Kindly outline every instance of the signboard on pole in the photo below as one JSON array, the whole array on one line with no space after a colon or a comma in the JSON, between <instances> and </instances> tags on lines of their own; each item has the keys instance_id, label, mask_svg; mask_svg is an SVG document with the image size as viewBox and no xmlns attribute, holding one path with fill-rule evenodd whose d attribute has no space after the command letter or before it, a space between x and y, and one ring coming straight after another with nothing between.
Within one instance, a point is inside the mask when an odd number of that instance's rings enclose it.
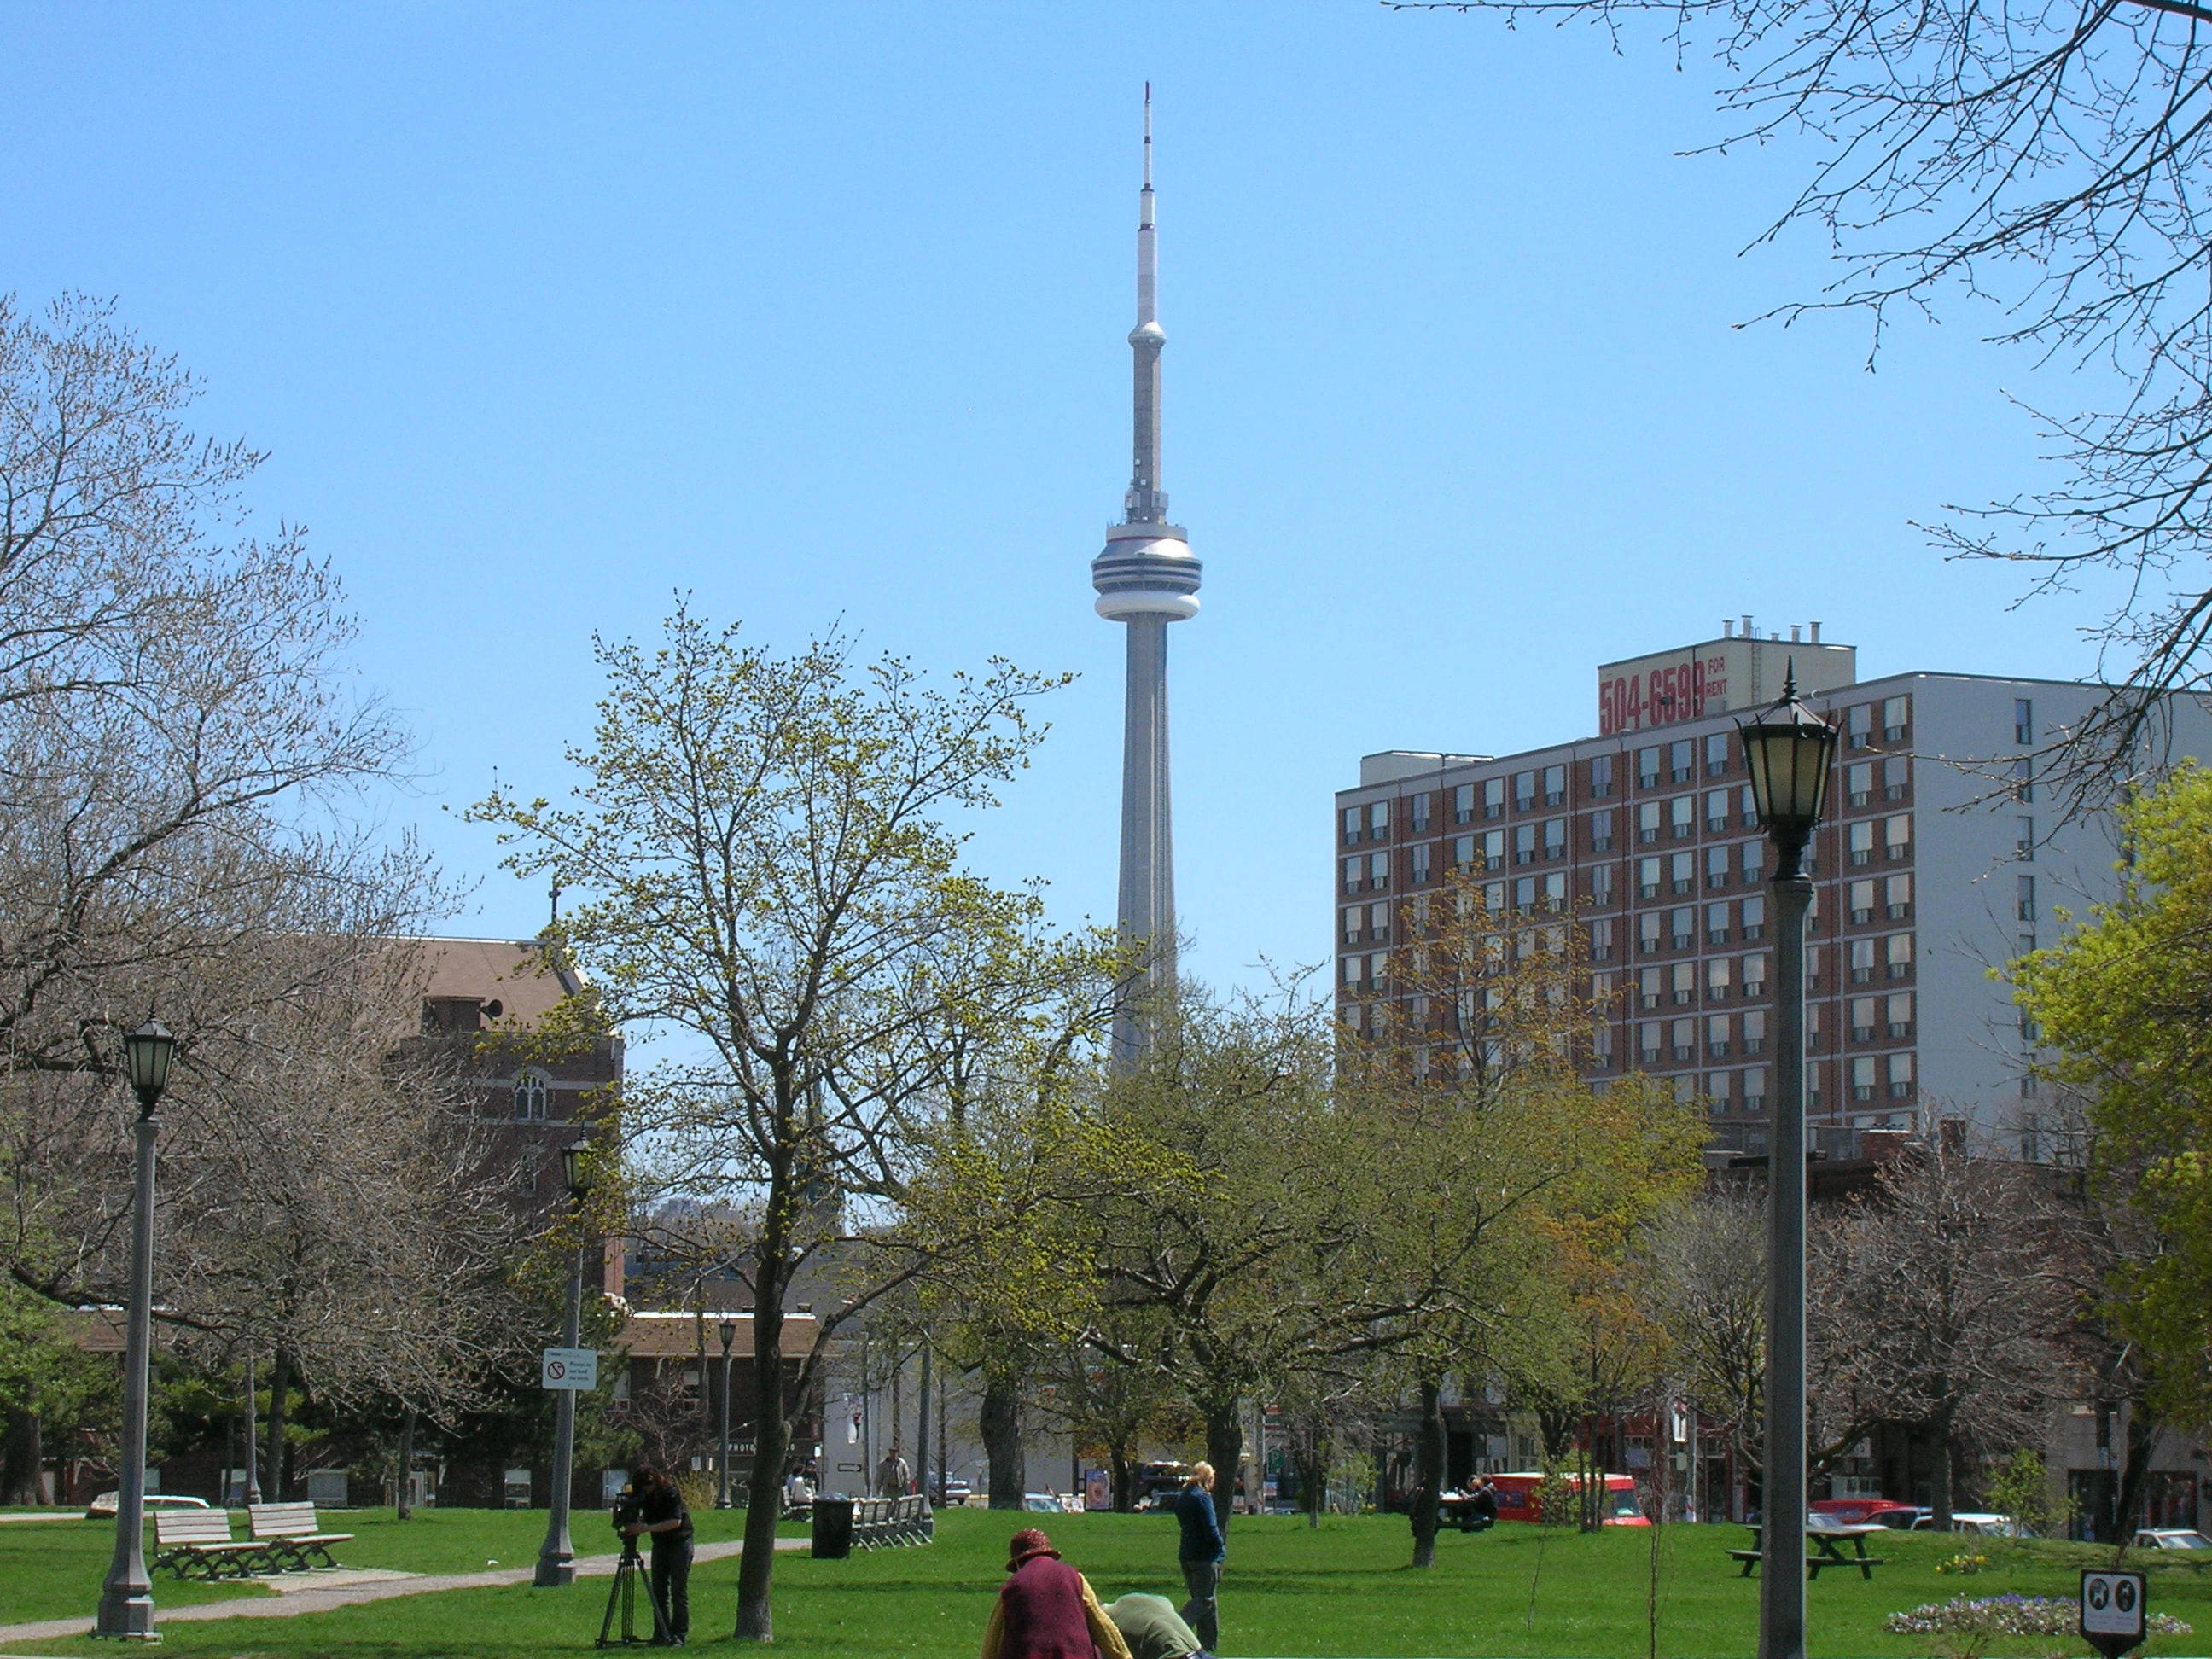
<instances>
[{"instance_id":1,"label":"signboard on pole","mask_svg":"<svg viewBox=\"0 0 2212 1659\"><path fill-rule=\"evenodd\" d=\"M2085 1640L2112 1659L2143 1643L2147 1629L2146 1580L2141 1572L2083 1571L2081 1580L2080 1631Z\"/></svg>"},{"instance_id":2,"label":"signboard on pole","mask_svg":"<svg viewBox=\"0 0 2212 1659\"><path fill-rule=\"evenodd\" d=\"M549 1347L542 1352L541 1387L553 1390L589 1390L597 1387L598 1353L592 1349Z\"/></svg>"}]
</instances>

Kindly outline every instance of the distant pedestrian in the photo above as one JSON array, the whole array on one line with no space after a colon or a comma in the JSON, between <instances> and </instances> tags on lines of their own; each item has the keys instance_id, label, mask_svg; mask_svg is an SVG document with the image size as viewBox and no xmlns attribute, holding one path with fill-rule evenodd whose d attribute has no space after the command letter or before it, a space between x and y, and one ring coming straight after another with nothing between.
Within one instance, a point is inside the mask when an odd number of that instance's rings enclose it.
<instances>
[{"instance_id":1,"label":"distant pedestrian","mask_svg":"<svg viewBox=\"0 0 2212 1659\"><path fill-rule=\"evenodd\" d=\"M1498 1508L1496 1491L1486 1475L1477 1477L1468 1500L1471 1519L1471 1531L1488 1530L1498 1520Z\"/></svg>"},{"instance_id":2,"label":"distant pedestrian","mask_svg":"<svg viewBox=\"0 0 2212 1659\"><path fill-rule=\"evenodd\" d=\"M1168 1597L1132 1592L1105 1606L1104 1611L1121 1632L1133 1659L1211 1659L1188 1623L1179 1615Z\"/></svg>"},{"instance_id":3,"label":"distant pedestrian","mask_svg":"<svg viewBox=\"0 0 2212 1659\"><path fill-rule=\"evenodd\" d=\"M1225 1557L1225 1540L1218 1524L1214 1499L1215 1470L1208 1462L1198 1462L1176 1502L1180 1533L1179 1559L1189 1597L1181 1615L1194 1630L1204 1650L1210 1653L1218 1649L1218 1591Z\"/></svg>"},{"instance_id":4,"label":"distant pedestrian","mask_svg":"<svg viewBox=\"0 0 2212 1659\"><path fill-rule=\"evenodd\" d=\"M1024 1528L1010 1540L1008 1577L994 1604L981 1645L981 1659L1132 1659L1127 1644L1081 1574L1064 1564L1042 1530Z\"/></svg>"},{"instance_id":5,"label":"distant pedestrian","mask_svg":"<svg viewBox=\"0 0 2212 1659\"><path fill-rule=\"evenodd\" d=\"M877 1474L877 1497L902 1497L908 1494L912 1482L911 1468L895 1444L879 1464Z\"/></svg>"}]
</instances>

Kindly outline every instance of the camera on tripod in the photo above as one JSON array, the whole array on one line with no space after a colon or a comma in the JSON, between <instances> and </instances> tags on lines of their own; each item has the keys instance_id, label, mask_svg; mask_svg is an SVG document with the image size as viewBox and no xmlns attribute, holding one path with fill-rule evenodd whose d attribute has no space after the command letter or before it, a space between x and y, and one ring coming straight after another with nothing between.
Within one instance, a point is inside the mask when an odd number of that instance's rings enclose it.
<instances>
[{"instance_id":1,"label":"camera on tripod","mask_svg":"<svg viewBox=\"0 0 2212 1659\"><path fill-rule=\"evenodd\" d=\"M623 1546L625 1553L636 1553L637 1540L627 1535L625 1529L641 1522L643 1501L632 1486L626 1485L613 1499L611 1509L611 1524L617 1533L624 1534Z\"/></svg>"},{"instance_id":2,"label":"camera on tripod","mask_svg":"<svg viewBox=\"0 0 2212 1659\"><path fill-rule=\"evenodd\" d=\"M673 1645L665 1609L648 1583L641 1583L646 1573L637 1540L626 1529L642 1522L643 1498L627 1484L611 1503L611 1522L622 1540L622 1550L596 1647L602 1648L641 1644ZM641 1587L651 1622L651 1635L641 1634L636 1616Z\"/></svg>"}]
</instances>

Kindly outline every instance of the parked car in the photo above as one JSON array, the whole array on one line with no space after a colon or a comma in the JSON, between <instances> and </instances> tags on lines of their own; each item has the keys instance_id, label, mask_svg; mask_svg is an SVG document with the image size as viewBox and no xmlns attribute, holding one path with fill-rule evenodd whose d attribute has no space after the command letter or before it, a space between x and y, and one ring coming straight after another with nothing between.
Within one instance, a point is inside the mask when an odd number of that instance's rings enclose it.
<instances>
[{"instance_id":1,"label":"parked car","mask_svg":"<svg viewBox=\"0 0 2212 1659\"><path fill-rule=\"evenodd\" d=\"M2019 1525L2008 1516L1990 1512L1954 1512L1951 1528L1954 1532L2015 1537L2025 1535ZM1912 1530L1934 1530L1933 1512L1925 1512L1912 1522Z\"/></svg>"},{"instance_id":2,"label":"parked car","mask_svg":"<svg viewBox=\"0 0 2212 1659\"><path fill-rule=\"evenodd\" d=\"M2181 1528L2148 1528L2136 1531L2132 1547L2143 1549L2212 1551L2212 1539L2202 1531Z\"/></svg>"},{"instance_id":3,"label":"parked car","mask_svg":"<svg viewBox=\"0 0 2212 1659\"><path fill-rule=\"evenodd\" d=\"M972 1493L970 1483L965 1480L949 1479L944 1482L938 1497L938 1506L965 1506L969 1502Z\"/></svg>"},{"instance_id":4,"label":"parked car","mask_svg":"<svg viewBox=\"0 0 2212 1659\"><path fill-rule=\"evenodd\" d=\"M1851 1498L1819 1500L1808 1506L1812 1516L1827 1516L1841 1524L1883 1526L1895 1529L1909 1529L1917 1517L1928 1512L1923 1509L1899 1501L1876 1498Z\"/></svg>"},{"instance_id":5,"label":"parked car","mask_svg":"<svg viewBox=\"0 0 2212 1659\"><path fill-rule=\"evenodd\" d=\"M161 1510L207 1510L211 1507L204 1499L191 1496L149 1493L143 1498L144 1511L149 1515ZM83 1517L88 1520L116 1519L119 1504L119 1493L113 1490L96 1495L88 1508Z\"/></svg>"},{"instance_id":6,"label":"parked car","mask_svg":"<svg viewBox=\"0 0 2212 1659\"><path fill-rule=\"evenodd\" d=\"M1526 1471L1498 1474L1490 1477L1498 1499L1499 1521L1537 1522L1542 1519L1540 1490L1546 1477L1540 1472ZM1624 1474L1608 1474L1601 1477L1603 1490L1599 1506L1601 1525L1641 1527L1651 1524L1643 1512L1632 1477ZM1570 1488L1579 1491L1579 1478L1571 1475L1565 1477Z\"/></svg>"},{"instance_id":7,"label":"parked car","mask_svg":"<svg viewBox=\"0 0 2212 1659\"><path fill-rule=\"evenodd\" d=\"M1046 1513L1064 1513L1073 1512L1070 1502L1055 1492L1025 1492L1023 1508L1027 1511Z\"/></svg>"}]
</instances>

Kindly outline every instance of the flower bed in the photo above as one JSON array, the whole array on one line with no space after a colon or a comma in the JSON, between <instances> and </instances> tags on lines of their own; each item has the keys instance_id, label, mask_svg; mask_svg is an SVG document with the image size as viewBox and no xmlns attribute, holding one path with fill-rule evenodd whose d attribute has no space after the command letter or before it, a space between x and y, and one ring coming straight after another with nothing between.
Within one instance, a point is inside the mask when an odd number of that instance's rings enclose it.
<instances>
[{"instance_id":1,"label":"flower bed","mask_svg":"<svg viewBox=\"0 0 2212 1659\"><path fill-rule=\"evenodd\" d=\"M1949 1635L2017 1636L2073 1634L2078 1630L2079 1611L2076 1602L2058 1598L2008 1595L1985 1598L1957 1597L1942 1603L1931 1603L1887 1616L1884 1628L1898 1635ZM2191 1625L2166 1613L2150 1613L2147 1626L2150 1635L2182 1635L2192 1633Z\"/></svg>"}]
</instances>

